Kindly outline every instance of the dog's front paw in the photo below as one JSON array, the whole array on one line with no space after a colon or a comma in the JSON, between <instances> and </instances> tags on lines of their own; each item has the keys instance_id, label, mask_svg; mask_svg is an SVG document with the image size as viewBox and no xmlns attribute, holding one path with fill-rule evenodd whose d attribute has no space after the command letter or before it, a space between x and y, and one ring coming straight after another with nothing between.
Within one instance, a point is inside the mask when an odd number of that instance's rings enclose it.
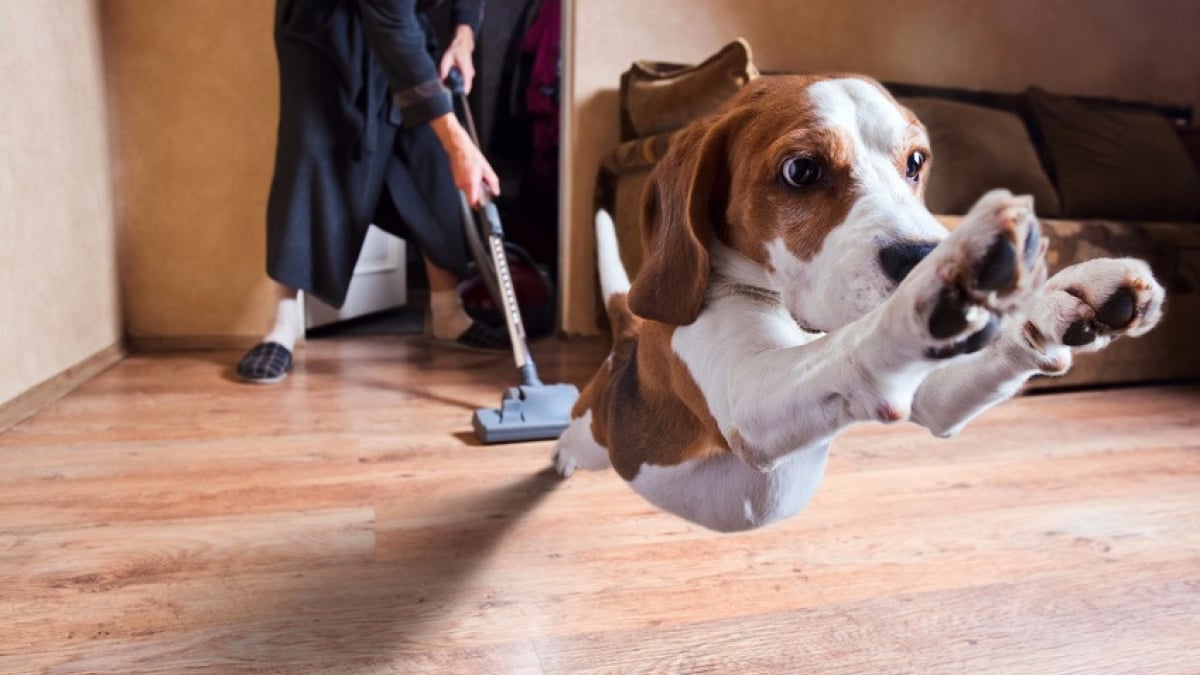
<instances>
[{"instance_id":1,"label":"dog's front paw","mask_svg":"<svg viewBox=\"0 0 1200 675\"><path fill-rule=\"evenodd\" d=\"M1032 198L997 189L981 198L951 235L932 252L924 267L925 279L921 280L922 291L916 302L917 315L923 321L928 343L924 351L926 358L943 359L978 351L998 336L1001 318L1019 308L1045 280L1044 243L1033 208Z\"/></svg>"},{"instance_id":2,"label":"dog's front paw","mask_svg":"<svg viewBox=\"0 0 1200 675\"><path fill-rule=\"evenodd\" d=\"M1162 318L1165 292L1144 261L1133 259L1102 259L1088 261L1063 269L1048 281L1036 303L1029 309L1028 321L1021 327L1024 341L1044 358L1039 359L1039 367L1046 373L1061 373L1071 365L1070 351L1097 351L1122 335L1139 336L1151 330Z\"/></svg>"}]
</instances>

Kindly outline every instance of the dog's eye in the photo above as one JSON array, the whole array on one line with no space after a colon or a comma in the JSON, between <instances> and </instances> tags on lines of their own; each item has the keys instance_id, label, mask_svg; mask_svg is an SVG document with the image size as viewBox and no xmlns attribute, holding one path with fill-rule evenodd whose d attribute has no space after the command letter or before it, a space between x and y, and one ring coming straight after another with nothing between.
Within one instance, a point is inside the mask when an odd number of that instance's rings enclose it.
<instances>
[{"instance_id":1,"label":"dog's eye","mask_svg":"<svg viewBox=\"0 0 1200 675\"><path fill-rule=\"evenodd\" d=\"M908 158L907 162L906 177L914 182L919 181L919 175L927 159L925 153L921 151L914 151Z\"/></svg>"},{"instance_id":2,"label":"dog's eye","mask_svg":"<svg viewBox=\"0 0 1200 675\"><path fill-rule=\"evenodd\" d=\"M821 165L812 158L804 157L794 157L786 160L783 164L781 171L782 179L789 185L796 188L804 188L809 187L821 180L823 173Z\"/></svg>"}]
</instances>

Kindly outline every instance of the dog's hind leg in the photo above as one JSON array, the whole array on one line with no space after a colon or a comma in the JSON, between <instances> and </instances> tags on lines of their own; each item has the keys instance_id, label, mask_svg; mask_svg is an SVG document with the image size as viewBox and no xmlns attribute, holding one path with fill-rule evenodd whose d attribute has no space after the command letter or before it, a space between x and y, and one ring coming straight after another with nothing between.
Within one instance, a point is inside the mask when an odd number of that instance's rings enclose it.
<instances>
[{"instance_id":1,"label":"dog's hind leg","mask_svg":"<svg viewBox=\"0 0 1200 675\"><path fill-rule=\"evenodd\" d=\"M592 413L589 409L583 416L573 419L555 444L553 459L557 472L564 477L571 475L577 467L587 470L601 470L611 466L608 450L597 442L592 433Z\"/></svg>"},{"instance_id":2,"label":"dog's hind leg","mask_svg":"<svg viewBox=\"0 0 1200 675\"><path fill-rule=\"evenodd\" d=\"M998 340L983 350L928 375L914 398L912 420L929 428L937 436L951 436L981 412L1015 394L1035 374L1064 375L1073 363L1073 352L1098 351L1120 335L1139 336L1154 327L1162 316L1164 291L1143 261L1131 259L1095 259L1065 269L1053 276L1030 302L1020 320L1008 322Z\"/></svg>"}]
</instances>

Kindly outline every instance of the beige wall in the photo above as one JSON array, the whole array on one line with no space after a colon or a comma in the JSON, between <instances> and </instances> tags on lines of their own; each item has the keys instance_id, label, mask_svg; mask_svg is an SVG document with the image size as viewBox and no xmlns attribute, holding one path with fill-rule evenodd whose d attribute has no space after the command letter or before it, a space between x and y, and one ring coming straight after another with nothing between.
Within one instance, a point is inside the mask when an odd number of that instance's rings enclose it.
<instances>
[{"instance_id":1,"label":"beige wall","mask_svg":"<svg viewBox=\"0 0 1200 675\"><path fill-rule=\"evenodd\" d=\"M114 151L121 241L120 262L126 329L134 344L179 338L186 345L194 338L262 335L273 312L272 293L264 271L265 211L273 161L278 104L276 63L272 40L273 0L104 0L102 23L111 98L114 102Z\"/></svg>"},{"instance_id":2,"label":"beige wall","mask_svg":"<svg viewBox=\"0 0 1200 675\"><path fill-rule=\"evenodd\" d=\"M592 187L600 157L616 145L618 124L616 92L620 74L637 58L689 63L699 61L736 36L748 38L760 69L804 72L857 71L887 80L1011 91L1036 83L1052 91L1200 104L1200 2L1189 0L1010 0L995 2L948 0L649 0L567 0L567 26L563 197L564 257L564 328L571 333L594 333L594 313L591 223Z\"/></svg>"},{"instance_id":3,"label":"beige wall","mask_svg":"<svg viewBox=\"0 0 1200 675\"><path fill-rule=\"evenodd\" d=\"M120 326L104 90L96 3L83 0L0 0L0 147L0 405L119 342Z\"/></svg>"}]
</instances>

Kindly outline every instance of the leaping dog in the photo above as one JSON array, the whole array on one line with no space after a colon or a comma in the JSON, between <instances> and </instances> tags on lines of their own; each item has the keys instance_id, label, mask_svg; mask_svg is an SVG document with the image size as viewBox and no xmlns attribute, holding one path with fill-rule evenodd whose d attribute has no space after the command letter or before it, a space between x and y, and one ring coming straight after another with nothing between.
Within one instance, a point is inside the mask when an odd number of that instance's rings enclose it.
<instances>
[{"instance_id":1,"label":"leaping dog","mask_svg":"<svg viewBox=\"0 0 1200 675\"><path fill-rule=\"evenodd\" d=\"M642 237L647 259L631 285L619 258L613 224L605 212L596 214L597 244L602 293L613 328L613 351L584 390L553 453L558 472L611 467L641 495L663 509L717 531L743 531L793 516L807 504L823 478L831 440L857 422L910 420L943 437L957 433L971 418L1013 395L1031 375L1067 373L1074 353L1101 349L1118 336L1147 333L1161 318L1164 292L1144 262L1132 259L1095 259L1063 270L1047 280L1042 237L1031 198L997 190L984 195L951 233L923 205L923 191L934 161L926 131L917 118L868 77L760 77L711 115L680 132L650 178L643 201Z\"/></svg>"}]
</instances>

